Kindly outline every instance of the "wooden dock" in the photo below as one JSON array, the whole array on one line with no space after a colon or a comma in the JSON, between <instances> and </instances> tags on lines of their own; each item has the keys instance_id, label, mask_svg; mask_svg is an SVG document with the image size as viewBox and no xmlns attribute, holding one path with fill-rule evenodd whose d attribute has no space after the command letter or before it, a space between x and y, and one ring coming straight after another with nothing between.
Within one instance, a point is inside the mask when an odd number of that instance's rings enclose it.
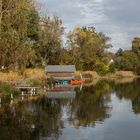
<instances>
[{"instance_id":1,"label":"wooden dock","mask_svg":"<svg viewBox=\"0 0 140 140\"><path fill-rule=\"evenodd\" d=\"M19 90L21 90L22 94L24 93L25 94L29 93L34 94L36 94L38 89L40 89L40 87L38 86L17 86L15 87Z\"/></svg>"}]
</instances>

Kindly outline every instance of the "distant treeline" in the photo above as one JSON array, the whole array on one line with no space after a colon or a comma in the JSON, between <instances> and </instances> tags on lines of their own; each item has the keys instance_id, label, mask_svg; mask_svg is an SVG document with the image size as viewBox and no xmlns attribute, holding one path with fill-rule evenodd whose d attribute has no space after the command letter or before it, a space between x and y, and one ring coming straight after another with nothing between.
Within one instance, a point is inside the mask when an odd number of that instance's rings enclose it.
<instances>
[{"instance_id":1,"label":"distant treeline","mask_svg":"<svg viewBox=\"0 0 140 140\"><path fill-rule=\"evenodd\" d=\"M65 34L63 24L61 19L56 16L52 17L48 16L40 16L40 15L32 0L1 0L0 7L0 67L3 68L24 71L28 67L41 67L47 64L75 64L78 70L96 70L100 74L105 74L108 72L113 72L116 70L132 70L136 71L139 70L140 56L140 38L135 38L132 46L132 50L126 51L119 49L115 55L107 50L113 46L109 43L110 39L105 34L96 32L95 27L79 27L74 29L68 33L66 38L67 40L66 44L64 45L62 38Z\"/></svg>"}]
</instances>

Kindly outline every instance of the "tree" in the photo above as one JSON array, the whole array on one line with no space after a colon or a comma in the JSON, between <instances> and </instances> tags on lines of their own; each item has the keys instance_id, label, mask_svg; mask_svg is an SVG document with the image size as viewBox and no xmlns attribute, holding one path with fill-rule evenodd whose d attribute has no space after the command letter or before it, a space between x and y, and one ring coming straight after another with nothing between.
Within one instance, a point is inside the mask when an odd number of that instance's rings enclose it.
<instances>
[{"instance_id":1,"label":"tree","mask_svg":"<svg viewBox=\"0 0 140 140\"><path fill-rule=\"evenodd\" d=\"M135 40L132 41L132 51L134 51L139 57L140 60L140 38L137 37L133 39Z\"/></svg>"},{"instance_id":2,"label":"tree","mask_svg":"<svg viewBox=\"0 0 140 140\"><path fill-rule=\"evenodd\" d=\"M120 57L118 56L122 56L123 51L122 48L119 48L117 52L116 53L115 52L116 56Z\"/></svg>"},{"instance_id":3,"label":"tree","mask_svg":"<svg viewBox=\"0 0 140 140\"><path fill-rule=\"evenodd\" d=\"M0 51L2 55L1 56L0 64L1 66L3 65L9 68L15 69L16 68L20 69L24 67L24 68L28 65L27 61L29 62L34 55L34 51L32 48L32 43L30 40L30 39L27 34L28 31L29 17L30 10L33 9L34 6L31 1L27 0L21 0L23 1L15 0L10 1L8 0L2 0L1 3L2 9L0 10L1 14L0 30L1 30L0 35ZM30 57L25 57L25 52L30 54Z\"/></svg>"},{"instance_id":4,"label":"tree","mask_svg":"<svg viewBox=\"0 0 140 140\"><path fill-rule=\"evenodd\" d=\"M51 18L47 16L48 17L44 17L41 21L41 28L39 40L36 45L36 50L37 54L36 54L39 59L43 59L42 60L44 62L50 64L59 64L60 53L62 44L62 41L61 36L62 38L64 28L63 28L61 19L55 16L56 17Z\"/></svg>"},{"instance_id":5,"label":"tree","mask_svg":"<svg viewBox=\"0 0 140 140\"><path fill-rule=\"evenodd\" d=\"M94 27L85 27L81 28L77 28L70 32L69 31L68 38L68 43L70 51L70 52L74 53L71 55L74 57L74 61L78 69L88 70L92 70L95 69L96 61L102 61L103 58L106 52L105 50L111 47L111 46L108 42L110 38L105 36L103 33L98 33L96 32Z\"/></svg>"},{"instance_id":6,"label":"tree","mask_svg":"<svg viewBox=\"0 0 140 140\"><path fill-rule=\"evenodd\" d=\"M39 28L41 28L40 25L40 17L38 12L35 8L34 6L32 9L31 8L28 14L28 21L29 21L27 25L27 34L30 39L34 41L37 41L39 37L39 33L41 29Z\"/></svg>"},{"instance_id":7,"label":"tree","mask_svg":"<svg viewBox=\"0 0 140 140\"><path fill-rule=\"evenodd\" d=\"M123 51L121 59L119 59L119 60L115 62L117 68L121 70L136 70L134 69L138 66L139 62L138 56L133 52L129 50L125 50L127 51Z\"/></svg>"}]
</instances>

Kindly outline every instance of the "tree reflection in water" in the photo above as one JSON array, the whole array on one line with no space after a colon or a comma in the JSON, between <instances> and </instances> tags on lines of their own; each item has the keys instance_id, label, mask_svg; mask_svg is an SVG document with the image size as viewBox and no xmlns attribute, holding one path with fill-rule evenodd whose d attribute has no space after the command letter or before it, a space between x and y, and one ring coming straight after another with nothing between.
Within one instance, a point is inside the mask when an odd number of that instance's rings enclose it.
<instances>
[{"instance_id":1,"label":"tree reflection in water","mask_svg":"<svg viewBox=\"0 0 140 140\"><path fill-rule=\"evenodd\" d=\"M109 117L109 107L107 104L110 100L110 89L109 84L103 81L100 81L96 86L88 87L84 87L82 91L81 92L77 91L77 95L75 100L73 102L71 108L71 115L69 119L70 122L76 127L85 126L83 127L90 126L94 126L96 121L101 121L101 123L105 119Z\"/></svg>"},{"instance_id":2,"label":"tree reflection in water","mask_svg":"<svg viewBox=\"0 0 140 140\"><path fill-rule=\"evenodd\" d=\"M136 79L132 82L124 83L120 83L116 84L115 82L110 83L112 88L116 93L116 95L119 96L117 97L121 99L124 98L132 101L132 108L135 114L139 114L140 112L140 87L139 89L140 85L140 79Z\"/></svg>"},{"instance_id":3,"label":"tree reflection in water","mask_svg":"<svg viewBox=\"0 0 140 140\"><path fill-rule=\"evenodd\" d=\"M2 98L2 105L0 109L0 140L37 140L49 139L58 140L63 133L63 129L67 126L67 127L71 125L75 129L82 127L95 127L96 122L101 123L106 119L110 117L110 112L111 108L109 104L111 101L111 93L115 93L120 100L124 98L132 101L132 106L133 110L136 114L140 113L140 87L139 89L140 82L139 78L132 83L118 84L120 83L102 81L98 82L95 86L87 87L83 87L82 91L79 90L79 88L76 88L76 98L61 98L57 99L53 98L48 98L44 96L33 100L19 101L10 105L10 99L8 96Z\"/></svg>"},{"instance_id":4,"label":"tree reflection in water","mask_svg":"<svg viewBox=\"0 0 140 140\"><path fill-rule=\"evenodd\" d=\"M50 137L56 139L58 138L61 133L61 129L63 128L63 123L60 118L61 118L61 103L56 101L55 103L51 101L45 101L45 98L40 98L39 100L30 102L23 102L25 103L20 102L17 104L11 106L9 105L3 106L0 110L0 139L5 140L39 140L41 136L42 137Z\"/></svg>"},{"instance_id":5,"label":"tree reflection in water","mask_svg":"<svg viewBox=\"0 0 140 140\"><path fill-rule=\"evenodd\" d=\"M7 103L3 104L1 108L0 109L0 139L5 140L32 140L30 139L37 140L43 138L45 138L58 139L61 134L64 127L64 120L62 118L65 112L67 115L67 120L70 124L75 126L76 128L82 126L90 126L88 125L94 126L96 120L97 121L103 121L104 119L109 117L108 110L107 102L110 100L109 91L109 86L110 85L105 82L100 82L94 87L84 87L82 91L77 90L76 88L77 93L75 99L48 99L45 97L38 98L37 100L27 101L23 101L25 102L20 101L16 103L11 105ZM67 108L68 111L66 112L63 111L64 108ZM5 99L5 101L10 101Z\"/></svg>"}]
</instances>

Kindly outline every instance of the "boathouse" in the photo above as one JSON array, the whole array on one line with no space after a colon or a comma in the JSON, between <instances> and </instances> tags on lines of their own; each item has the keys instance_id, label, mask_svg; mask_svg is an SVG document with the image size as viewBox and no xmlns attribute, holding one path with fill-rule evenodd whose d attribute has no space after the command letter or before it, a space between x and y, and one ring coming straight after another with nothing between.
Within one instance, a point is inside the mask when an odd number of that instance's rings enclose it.
<instances>
[{"instance_id":1,"label":"boathouse","mask_svg":"<svg viewBox=\"0 0 140 140\"><path fill-rule=\"evenodd\" d=\"M50 77L54 79L55 80L69 80L74 79L75 75L75 70L76 72L75 65L47 65L45 69L45 71L47 75L47 77Z\"/></svg>"}]
</instances>

